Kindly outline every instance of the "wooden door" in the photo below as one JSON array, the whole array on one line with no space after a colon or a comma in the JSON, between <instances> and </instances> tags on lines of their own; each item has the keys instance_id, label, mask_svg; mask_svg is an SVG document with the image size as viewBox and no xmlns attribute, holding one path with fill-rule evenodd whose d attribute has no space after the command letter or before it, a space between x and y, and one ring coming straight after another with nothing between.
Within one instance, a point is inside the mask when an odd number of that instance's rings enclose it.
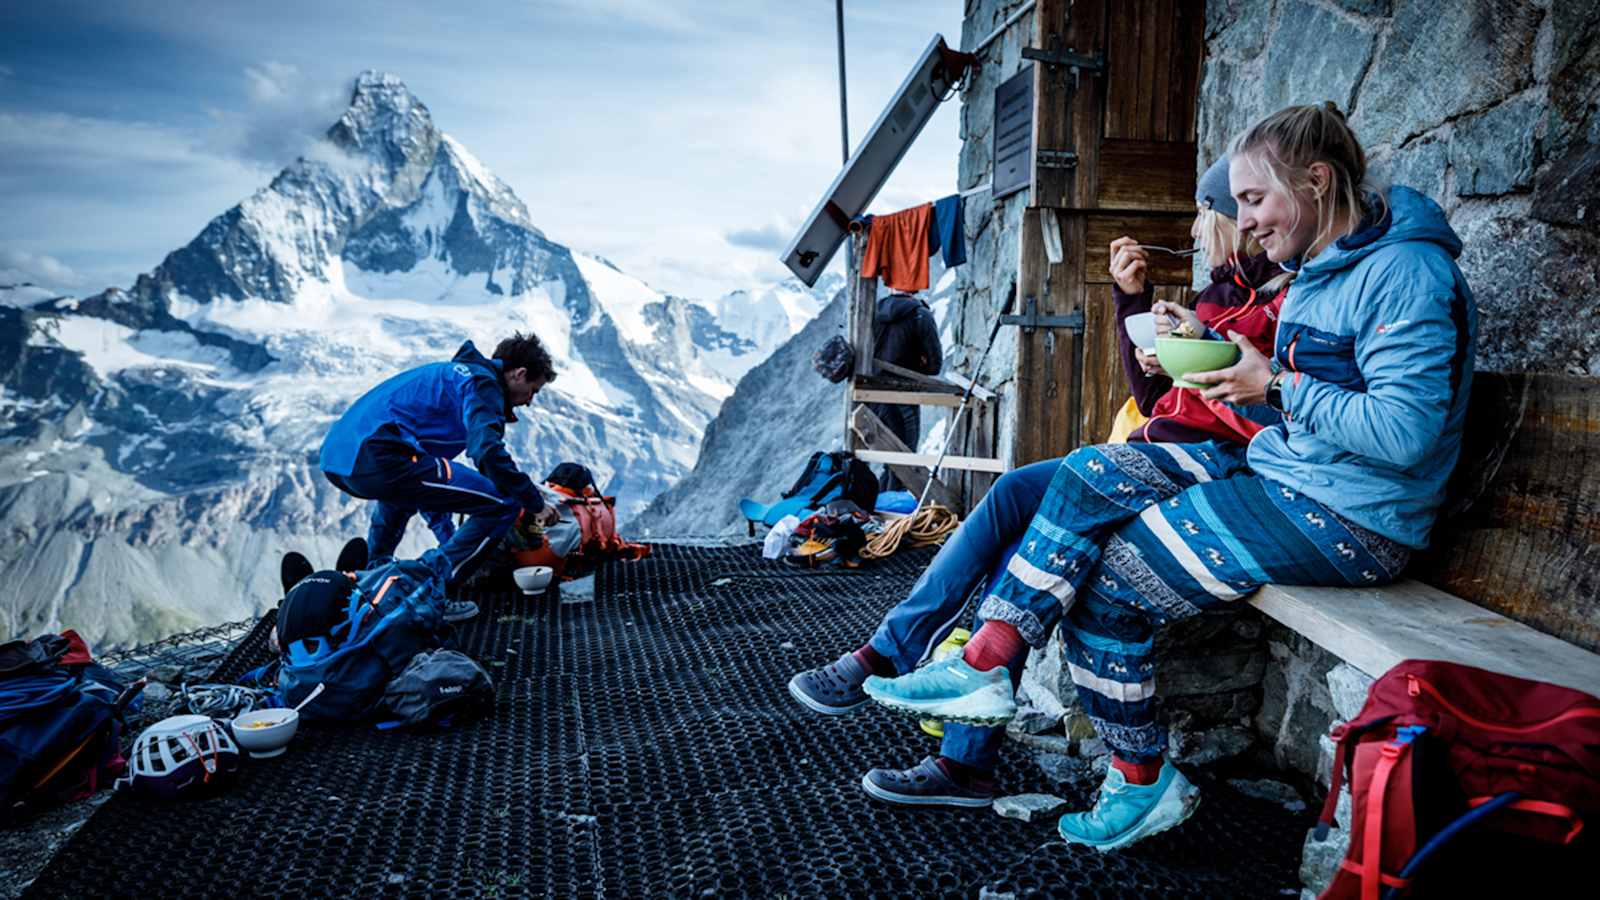
<instances>
[{"instance_id":1,"label":"wooden door","mask_svg":"<svg viewBox=\"0 0 1600 900\"><path fill-rule=\"evenodd\" d=\"M1034 153L1032 191L1019 245L1019 305L1034 297L1040 315L1083 315L1082 330L1039 328L1020 337L1015 465L1061 456L1080 444L1103 440L1128 393L1119 355L1108 259L1108 243L1126 233L1147 244L1187 248L1194 211L1196 103L1203 50L1204 3L1199 0L1038 0L1031 56L1035 61ZM1187 300L1192 275L1188 259L1157 254L1149 272L1158 297ZM1051 261L1054 242L1045 240L1052 221L1060 236L1058 262Z\"/></svg>"}]
</instances>

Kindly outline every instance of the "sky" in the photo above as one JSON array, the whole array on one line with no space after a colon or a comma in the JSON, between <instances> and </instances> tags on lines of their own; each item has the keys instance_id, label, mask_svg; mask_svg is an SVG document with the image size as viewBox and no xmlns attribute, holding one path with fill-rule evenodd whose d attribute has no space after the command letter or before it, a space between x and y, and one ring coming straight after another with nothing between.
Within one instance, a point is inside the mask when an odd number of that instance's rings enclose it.
<instances>
[{"instance_id":1,"label":"sky","mask_svg":"<svg viewBox=\"0 0 1600 900\"><path fill-rule=\"evenodd\" d=\"M126 285L198 234L208 221L265 185L339 117L355 74L368 67L397 74L431 111L435 124L469 149L517 193L545 234L577 251L596 253L667 293L707 298L786 277L778 255L841 167L834 2L828 0L456 0L452 2L140 0L0 0L0 283L28 281L74 296ZM859 142L936 31L959 47L962 0L844 0L850 142ZM872 211L890 212L954 192L959 151L958 100L944 103L878 197Z\"/></svg>"}]
</instances>

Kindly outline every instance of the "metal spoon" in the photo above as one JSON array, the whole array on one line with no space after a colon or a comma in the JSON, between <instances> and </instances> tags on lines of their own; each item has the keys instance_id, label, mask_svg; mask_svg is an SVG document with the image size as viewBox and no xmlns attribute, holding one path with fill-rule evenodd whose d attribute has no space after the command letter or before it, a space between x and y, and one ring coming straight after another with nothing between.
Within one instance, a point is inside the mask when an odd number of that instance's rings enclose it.
<instances>
[{"instance_id":1,"label":"metal spoon","mask_svg":"<svg viewBox=\"0 0 1600 900\"><path fill-rule=\"evenodd\" d=\"M1160 246L1152 245L1139 245L1142 249L1162 251L1176 256L1183 257L1191 256L1199 252L1199 248L1193 248L1182 250Z\"/></svg>"},{"instance_id":2,"label":"metal spoon","mask_svg":"<svg viewBox=\"0 0 1600 900\"><path fill-rule=\"evenodd\" d=\"M319 683L301 702L294 707L292 711L298 713L300 709L319 696L325 690L325 683Z\"/></svg>"}]
</instances>

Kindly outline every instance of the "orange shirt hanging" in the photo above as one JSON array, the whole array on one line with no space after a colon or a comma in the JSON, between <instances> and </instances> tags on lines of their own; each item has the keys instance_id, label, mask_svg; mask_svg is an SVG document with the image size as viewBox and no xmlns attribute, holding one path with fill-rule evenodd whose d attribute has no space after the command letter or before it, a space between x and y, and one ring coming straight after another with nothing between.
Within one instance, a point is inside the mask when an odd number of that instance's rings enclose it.
<instances>
[{"instance_id":1,"label":"orange shirt hanging","mask_svg":"<svg viewBox=\"0 0 1600 900\"><path fill-rule=\"evenodd\" d=\"M892 290L908 293L927 289L929 285L929 235L934 204L928 203L892 214L873 217L868 232L868 238L861 269L861 277L878 277Z\"/></svg>"}]
</instances>

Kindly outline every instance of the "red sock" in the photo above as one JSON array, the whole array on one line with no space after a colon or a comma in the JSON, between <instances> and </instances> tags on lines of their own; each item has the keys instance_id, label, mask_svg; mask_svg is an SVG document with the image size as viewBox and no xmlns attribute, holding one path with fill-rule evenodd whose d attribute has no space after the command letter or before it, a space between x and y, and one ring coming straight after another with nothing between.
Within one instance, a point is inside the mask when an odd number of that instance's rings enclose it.
<instances>
[{"instance_id":1,"label":"red sock","mask_svg":"<svg viewBox=\"0 0 1600 900\"><path fill-rule=\"evenodd\" d=\"M1164 761L1159 757L1149 762L1141 763L1128 762L1113 754L1111 765L1119 771L1123 773L1128 783L1135 785L1151 785L1157 783Z\"/></svg>"},{"instance_id":2,"label":"red sock","mask_svg":"<svg viewBox=\"0 0 1600 900\"><path fill-rule=\"evenodd\" d=\"M1025 643L1017 629L1009 623L997 621L986 621L963 649L963 658L968 665L980 671L987 671L1006 664L1025 650Z\"/></svg>"},{"instance_id":3,"label":"red sock","mask_svg":"<svg viewBox=\"0 0 1600 900\"><path fill-rule=\"evenodd\" d=\"M869 643L853 652L854 657L870 674L892 679L899 674L891 661L875 650Z\"/></svg>"}]
</instances>

